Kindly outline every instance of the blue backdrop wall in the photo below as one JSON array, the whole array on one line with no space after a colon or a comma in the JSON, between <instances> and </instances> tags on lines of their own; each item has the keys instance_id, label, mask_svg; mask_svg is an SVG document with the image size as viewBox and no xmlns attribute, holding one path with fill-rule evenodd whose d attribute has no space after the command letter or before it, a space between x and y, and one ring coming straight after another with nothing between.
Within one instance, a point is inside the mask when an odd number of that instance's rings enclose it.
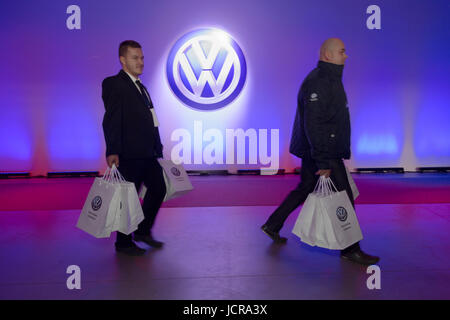
<instances>
[{"instance_id":1,"label":"blue backdrop wall","mask_svg":"<svg viewBox=\"0 0 450 320\"><path fill-rule=\"evenodd\" d=\"M101 1L4 1L0 6L0 33L1 37L0 64L1 75L0 96L0 171L30 171L35 175L51 171L104 170L105 145L101 125L104 109L101 97L101 81L119 71L118 46L121 41L132 38L142 44L145 57L145 69L141 78L151 93L160 124L165 157L191 158L185 166L190 169L207 169L269 167L268 160L258 153L256 161L251 157L252 143L257 142L258 152L267 143L272 166L278 166L290 170L301 163L288 152L298 89L304 77L317 64L319 46L328 37L340 37L345 43L349 58L345 67L343 80L348 96L352 127L352 167L400 166L412 171L418 166L450 165L450 99L449 76L450 2L442 0L425 1L291 0L270 1L252 0L205 1L201 0L121 1ZM241 48L246 64L245 83L236 99L218 110L202 111L188 106L175 95L169 83L166 70L170 51L183 35L202 28L213 28L225 32ZM225 161L232 151L226 148L226 131L240 129L257 133L255 140L247 145L244 161ZM191 137L190 151L181 143L183 134ZM377 5L379 12L367 10L371 5ZM380 29L369 29L370 23L379 25ZM203 47L206 56L209 50L206 41ZM238 73L234 64L231 72Z\"/></svg>"}]
</instances>

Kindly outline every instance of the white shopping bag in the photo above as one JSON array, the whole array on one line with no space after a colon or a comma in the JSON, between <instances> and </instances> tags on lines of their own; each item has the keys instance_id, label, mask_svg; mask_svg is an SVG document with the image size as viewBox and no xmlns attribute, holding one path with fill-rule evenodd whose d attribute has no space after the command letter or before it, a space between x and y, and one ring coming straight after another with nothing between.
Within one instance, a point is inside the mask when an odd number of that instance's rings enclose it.
<instances>
[{"instance_id":1,"label":"white shopping bag","mask_svg":"<svg viewBox=\"0 0 450 320\"><path fill-rule=\"evenodd\" d=\"M345 191L337 192L330 178L327 179L321 176L313 193L310 194L304 204L295 224L292 232L300 237L301 241L313 246L317 246L332 249L337 249L342 250L362 239L362 234L356 216L355 212Z\"/></svg>"},{"instance_id":2,"label":"white shopping bag","mask_svg":"<svg viewBox=\"0 0 450 320\"><path fill-rule=\"evenodd\" d=\"M315 238L317 224L316 224L315 218L319 215L314 213L318 207L316 204L318 203L316 197L315 193L310 193L307 198L302 207L302 209L292 231L295 234L300 237L302 241L312 246L316 246L316 236Z\"/></svg>"},{"instance_id":3,"label":"white shopping bag","mask_svg":"<svg viewBox=\"0 0 450 320\"><path fill-rule=\"evenodd\" d=\"M113 164L112 168L108 168L102 178L96 178L91 188L77 223L77 227L98 238L108 238L113 231L119 231L123 233L128 234L136 230L138 225L144 218L143 212L139 202L136 189L133 183L127 182L124 180L117 168Z\"/></svg>"},{"instance_id":4,"label":"white shopping bag","mask_svg":"<svg viewBox=\"0 0 450 320\"><path fill-rule=\"evenodd\" d=\"M76 226L82 230L98 238L105 238L109 237L112 230L120 200L120 190L118 186L102 178L95 178L94 182L90 190L80 215Z\"/></svg>"},{"instance_id":5,"label":"white shopping bag","mask_svg":"<svg viewBox=\"0 0 450 320\"><path fill-rule=\"evenodd\" d=\"M332 225L328 219L324 219L323 210L320 201L323 196L317 193L310 193L307 198L297 219L292 232L300 237L301 241L313 246L318 246L328 248L330 248L330 243L332 243L334 239L330 239L330 235L333 235Z\"/></svg>"},{"instance_id":6,"label":"white shopping bag","mask_svg":"<svg viewBox=\"0 0 450 320\"><path fill-rule=\"evenodd\" d=\"M114 223L112 230L121 232L128 235L137 229L140 222L144 221L144 216L141 205L139 201L137 192L134 183L128 182L126 181L117 169L113 174L116 179L116 184L118 185L120 196L120 202L119 207L117 211Z\"/></svg>"},{"instance_id":7,"label":"white shopping bag","mask_svg":"<svg viewBox=\"0 0 450 320\"><path fill-rule=\"evenodd\" d=\"M354 181L348 168L345 165L345 167L347 174L348 181L350 185L352 191L353 197L353 199L356 199L359 195L359 191Z\"/></svg>"},{"instance_id":8,"label":"white shopping bag","mask_svg":"<svg viewBox=\"0 0 450 320\"><path fill-rule=\"evenodd\" d=\"M158 161L163 169L163 173L166 187L166 193L165 197L163 201L178 197L187 193L194 189L185 170L182 165L177 165L170 160L158 159ZM139 193L139 198L143 199L146 193L147 189L143 184Z\"/></svg>"},{"instance_id":9,"label":"white shopping bag","mask_svg":"<svg viewBox=\"0 0 450 320\"><path fill-rule=\"evenodd\" d=\"M363 238L359 224L355 212L346 192L347 191L341 191L321 199L320 203L323 207L324 219L328 218L328 229L326 232L328 239L329 249L344 249L359 241Z\"/></svg>"}]
</instances>

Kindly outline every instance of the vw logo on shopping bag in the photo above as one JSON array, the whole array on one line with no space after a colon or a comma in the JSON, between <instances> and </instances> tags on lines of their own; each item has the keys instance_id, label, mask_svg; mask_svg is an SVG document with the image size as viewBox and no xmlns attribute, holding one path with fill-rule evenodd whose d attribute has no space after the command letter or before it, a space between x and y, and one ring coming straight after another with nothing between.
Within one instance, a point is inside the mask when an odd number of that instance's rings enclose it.
<instances>
[{"instance_id":1,"label":"vw logo on shopping bag","mask_svg":"<svg viewBox=\"0 0 450 320\"><path fill-rule=\"evenodd\" d=\"M92 209L95 211L99 210L102 204L102 200L100 196L95 196L97 197L94 197L91 203Z\"/></svg>"},{"instance_id":2,"label":"vw logo on shopping bag","mask_svg":"<svg viewBox=\"0 0 450 320\"><path fill-rule=\"evenodd\" d=\"M181 175L181 173L176 167L172 167L171 169L171 173L175 176L177 176L177 177Z\"/></svg>"},{"instance_id":3,"label":"vw logo on shopping bag","mask_svg":"<svg viewBox=\"0 0 450 320\"><path fill-rule=\"evenodd\" d=\"M336 214L339 220L343 222L347 220L347 214L348 216L346 209L343 207L338 207L336 211Z\"/></svg>"}]
</instances>

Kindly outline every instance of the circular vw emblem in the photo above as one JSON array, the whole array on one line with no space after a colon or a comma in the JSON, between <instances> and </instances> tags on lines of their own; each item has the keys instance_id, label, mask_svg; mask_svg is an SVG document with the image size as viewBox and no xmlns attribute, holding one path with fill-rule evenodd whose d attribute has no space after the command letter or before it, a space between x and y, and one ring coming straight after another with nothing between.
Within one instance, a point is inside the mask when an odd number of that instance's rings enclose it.
<instances>
[{"instance_id":1,"label":"circular vw emblem","mask_svg":"<svg viewBox=\"0 0 450 320\"><path fill-rule=\"evenodd\" d=\"M245 83L247 70L244 55L237 43L226 33L218 29L208 28L193 31L181 37L172 48L169 55L166 68L169 85L176 96L186 105L197 110L208 111L219 109L231 103L240 93Z\"/></svg>"},{"instance_id":2,"label":"circular vw emblem","mask_svg":"<svg viewBox=\"0 0 450 320\"><path fill-rule=\"evenodd\" d=\"M181 173L176 167L172 167L171 170L172 174L175 176L180 176L181 174Z\"/></svg>"},{"instance_id":3,"label":"circular vw emblem","mask_svg":"<svg viewBox=\"0 0 450 320\"><path fill-rule=\"evenodd\" d=\"M347 212L345 208L343 207L338 207L336 211L336 214L339 220L343 222L344 221L346 221L347 217Z\"/></svg>"},{"instance_id":4,"label":"circular vw emblem","mask_svg":"<svg viewBox=\"0 0 450 320\"><path fill-rule=\"evenodd\" d=\"M94 197L91 203L92 208L95 212L96 211L100 208L102 204L102 200L100 196L95 196L97 197Z\"/></svg>"}]
</instances>

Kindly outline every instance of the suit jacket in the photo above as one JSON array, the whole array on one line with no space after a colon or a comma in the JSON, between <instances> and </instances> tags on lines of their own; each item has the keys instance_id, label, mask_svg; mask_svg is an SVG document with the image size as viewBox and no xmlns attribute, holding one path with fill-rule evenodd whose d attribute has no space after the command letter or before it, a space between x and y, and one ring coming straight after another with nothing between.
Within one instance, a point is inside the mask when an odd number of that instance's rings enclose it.
<instances>
[{"instance_id":1,"label":"suit jacket","mask_svg":"<svg viewBox=\"0 0 450 320\"><path fill-rule=\"evenodd\" d=\"M102 97L105 108L105 114L103 120L103 127L106 144L106 156L117 154L122 158L129 159L138 159L154 157L162 157L162 151L163 147L161 143L158 127L154 126L153 118L150 109L146 105L140 92L129 76L122 69L117 75L105 78L102 83Z\"/></svg>"}]
</instances>

